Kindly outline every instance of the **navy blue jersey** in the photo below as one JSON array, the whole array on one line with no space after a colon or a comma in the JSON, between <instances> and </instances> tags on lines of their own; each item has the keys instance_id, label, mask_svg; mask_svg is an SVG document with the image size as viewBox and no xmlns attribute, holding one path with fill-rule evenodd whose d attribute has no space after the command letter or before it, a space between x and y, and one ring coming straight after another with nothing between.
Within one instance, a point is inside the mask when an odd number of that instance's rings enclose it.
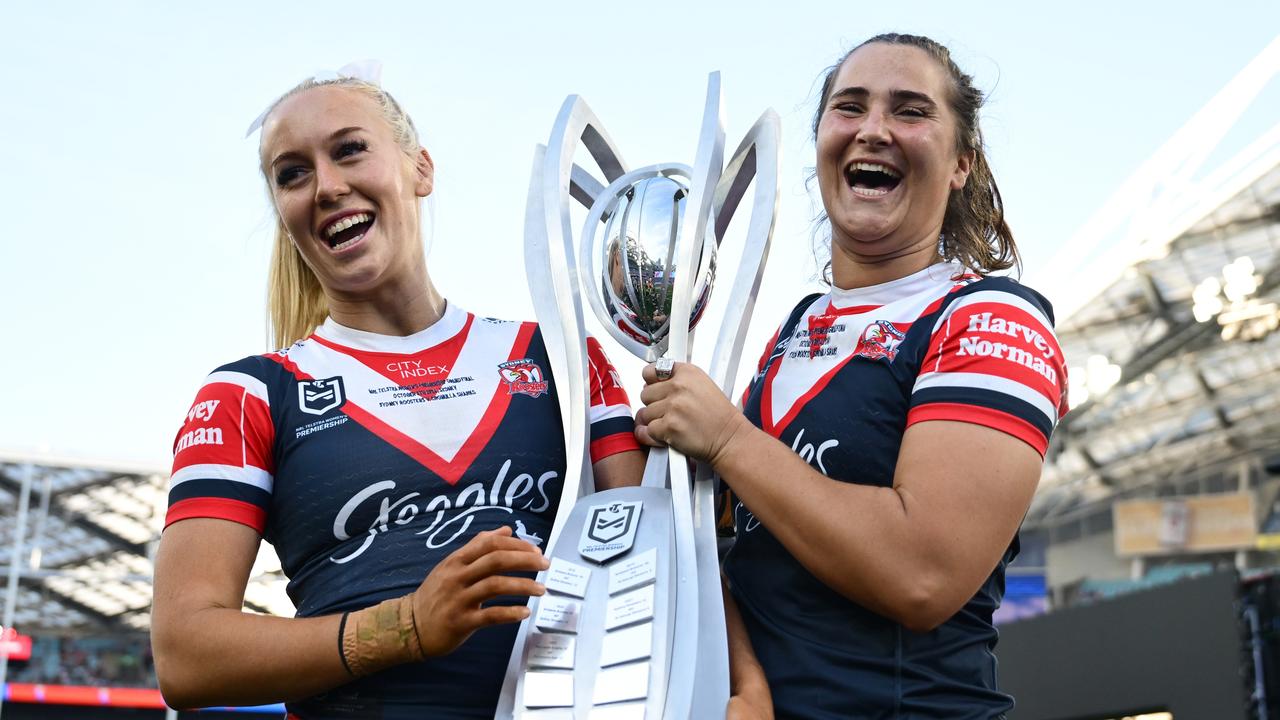
<instances>
[{"instance_id":1,"label":"navy blue jersey","mask_svg":"<svg viewBox=\"0 0 1280 720\"><path fill-rule=\"evenodd\" d=\"M1040 295L1008 278L981 278L951 264L940 264L890 283L805 298L770 342L742 405L748 418L827 476L844 482L891 487L902 437L908 425L925 420L964 421L996 428L1028 443L1043 455L1058 416L1065 411L1065 366L1053 333L1051 308ZM999 717L1013 702L997 688L993 614L1003 596L1004 568L1017 552L1016 538L981 590L958 613L932 632L914 633L838 594L806 570L741 502L733 509L737 539L724 564L754 647L769 680L779 718L933 718L950 720Z\"/></svg>"},{"instance_id":2,"label":"navy blue jersey","mask_svg":"<svg viewBox=\"0 0 1280 720\"><path fill-rule=\"evenodd\" d=\"M220 518L251 526L276 548L298 616L307 617L360 609L413 591L437 563L479 532L509 525L519 537L541 546L552 527L566 462L556 390L539 330L534 324L478 318L450 305L444 317L425 331L406 337L380 336L343 327L329 320L310 337L286 350L225 365L208 376L178 434L166 525L193 517ZM511 625L480 630L451 655L386 670L288 708L302 718L492 718L516 629ZM596 342L589 340L592 460L637 447L627 396Z\"/></svg>"}]
</instances>

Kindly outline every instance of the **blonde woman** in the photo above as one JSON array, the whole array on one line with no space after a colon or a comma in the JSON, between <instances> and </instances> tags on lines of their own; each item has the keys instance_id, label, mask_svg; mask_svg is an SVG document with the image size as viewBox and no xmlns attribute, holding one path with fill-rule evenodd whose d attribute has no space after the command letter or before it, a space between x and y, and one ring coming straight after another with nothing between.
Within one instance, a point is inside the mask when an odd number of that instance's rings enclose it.
<instances>
[{"instance_id":1,"label":"blonde woman","mask_svg":"<svg viewBox=\"0 0 1280 720\"><path fill-rule=\"evenodd\" d=\"M551 527L566 461L553 379L537 325L476 317L443 298L430 281L421 240L421 200L433 191L433 163L406 113L377 82L343 77L302 82L274 103L261 121L261 166L279 222L271 271L270 308L276 342L283 350L226 364L207 376L177 436L168 516L156 560L153 635L157 672L165 699L176 708L285 702L293 718L492 718L517 623L527 615L526 599L545 590L531 578L548 564L540 551ZM599 488L638 483L642 468L627 399L599 348L592 342L592 462ZM240 610L251 566L263 538L279 553L297 618L257 616Z\"/></svg>"}]
</instances>

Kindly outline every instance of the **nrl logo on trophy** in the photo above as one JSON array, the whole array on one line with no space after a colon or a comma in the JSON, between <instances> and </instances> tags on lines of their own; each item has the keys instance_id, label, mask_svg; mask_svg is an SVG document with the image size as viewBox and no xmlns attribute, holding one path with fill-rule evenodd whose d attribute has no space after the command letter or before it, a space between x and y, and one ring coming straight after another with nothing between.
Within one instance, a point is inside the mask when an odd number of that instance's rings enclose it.
<instances>
[{"instance_id":1,"label":"nrl logo on trophy","mask_svg":"<svg viewBox=\"0 0 1280 720\"><path fill-rule=\"evenodd\" d=\"M701 321L716 334L707 373L730 395L768 250L777 209L779 120L772 110L764 111L726 162L719 72L710 74L698 145L692 165L668 162L631 169L582 98L570 95L562 106L547 145L537 147L526 209L525 252L534 306L557 387L568 461L557 515L546 545L551 567L539 576L548 593L530 600L531 616L520 625L496 718L596 716L679 720L723 718L729 695L727 645L715 529L713 479L707 466L692 468L684 455L665 449L650 449L642 485L594 493L588 449L588 368L584 307L589 307L616 344L648 362L689 362L693 326ZM746 198L750 209L745 229L726 242L732 218ZM713 284L733 281L717 312L710 303ZM574 234L573 201L587 211L580 233ZM577 546L559 539L578 537Z\"/></svg>"},{"instance_id":2,"label":"nrl logo on trophy","mask_svg":"<svg viewBox=\"0 0 1280 720\"><path fill-rule=\"evenodd\" d=\"M643 502L614 502L606 505L594 505L590 507L578 550L582 556L601 564L628 551L633 546Z\"/></svg>"}]
</instances>

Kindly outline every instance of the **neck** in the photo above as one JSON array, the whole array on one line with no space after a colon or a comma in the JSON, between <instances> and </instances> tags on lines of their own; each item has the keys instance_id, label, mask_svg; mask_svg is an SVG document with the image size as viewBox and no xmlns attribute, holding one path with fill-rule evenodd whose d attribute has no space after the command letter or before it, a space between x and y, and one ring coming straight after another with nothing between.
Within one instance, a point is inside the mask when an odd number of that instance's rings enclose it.
<instances>
[{"instance_id":1,"label":"neck","mask_svg":"<svg viewBox=\"0 0 1280 720\"><path fill-rule=\"evenodd\" d=\"M384 283L375 291L358 297L332 296L328 297L330 316L339 324L362 331L393 336L407 336L428 328L442 318L446 308L446 300L435 288L424 268L422 275Z\"/></svg>"},{"instance_id":2,"label":"neck","mask_svg":"<svg viewBox=\"0 0 1280 720\"><path fill-rule=\"evenodd\" d=\"M837 241L833 236L831 264L833 286L842 289L851 289L881 284L911 275L942 260L938 252L937 233L932 233L909 245L885 254L869 254L861 252L855 243Z\"/></svg>"}]
</instances>

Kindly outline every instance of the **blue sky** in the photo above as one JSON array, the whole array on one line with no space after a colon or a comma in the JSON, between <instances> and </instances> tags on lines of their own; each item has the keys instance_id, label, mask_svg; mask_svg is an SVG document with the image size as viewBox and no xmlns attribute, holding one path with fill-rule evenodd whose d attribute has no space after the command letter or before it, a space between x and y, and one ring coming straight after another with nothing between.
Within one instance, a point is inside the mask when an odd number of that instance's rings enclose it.
<instances>
[{"instance_id":1,"label":"blue sky","mask_svg":"<svg viewBox=\"0 0 1280 720\"><path fill-rule=\"evenodd\" d=\"M414 115L439 170L436 235L428 261L434 280L451 301L483 315L529 318L522 251L523 207L534 144L546 138L559 105L570 92L584 95L633 167L664 161L692 162L707 72L721 70L731 148L765 107L775 107L783 121L782 199L773 255L746 354L750 359L793 301L815 283L810 221L814 211L803 181L814 151L807 130L819 73L849 45L883 31L918 32L942 40L991 97L983 117L990 155L1031 280L1071 274L1053 260L1080 226L1142 162L1280 33L1280 2L882 3L845 2L549 3L26 3L6 9L6 41L0 48L8 95L0 105L0 188L6 219L0 278L3 337L0 448L164 466L177 425L205 373L222 363L266 349L264 301L270 213L256 165L256 139L244 140L244 128L273 98L306 75L370 56L384 61L384 83ZM1280 82L1276 79L1211 157L1207 171L1280 119ZM615 357L628 374L637 366Z\"/></svg>"}]
</instances>

